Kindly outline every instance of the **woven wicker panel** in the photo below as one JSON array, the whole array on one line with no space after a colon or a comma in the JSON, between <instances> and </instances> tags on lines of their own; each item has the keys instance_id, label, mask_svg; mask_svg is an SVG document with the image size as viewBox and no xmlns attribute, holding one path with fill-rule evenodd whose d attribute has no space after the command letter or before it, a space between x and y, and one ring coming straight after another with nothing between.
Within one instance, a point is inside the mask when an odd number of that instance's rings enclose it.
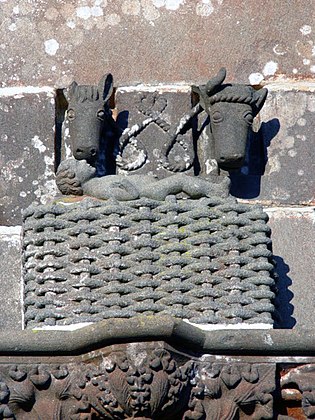
<instances>
[{"instance_id":1,"label":"woven wicker panel","mask_svg":"<svg viewBox=\"0 0 315 420\"><path fill-rule=\"evenodd\" d=\"M210 198L190 199L171 195L162 202L145 198L126 202L119 202L114 200L102 201L86 198L79 202L71 204L41 205L28 207L24 215L24 246L25 320L26 326L58 325L89 321L97 321L108 318L127 318L139 315L168 314L197 323L209 324L220 323L272 323L274 287L272 256L266 215L260 207L237 203L234 198Z\"/></svg>"}]
</instances>

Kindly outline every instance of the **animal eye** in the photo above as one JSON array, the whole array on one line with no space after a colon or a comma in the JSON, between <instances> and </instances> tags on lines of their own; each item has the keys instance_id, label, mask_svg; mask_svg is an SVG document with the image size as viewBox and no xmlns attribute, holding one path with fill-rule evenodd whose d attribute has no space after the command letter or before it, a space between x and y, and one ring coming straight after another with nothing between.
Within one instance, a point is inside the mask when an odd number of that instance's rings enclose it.
<instances>
[{"instance_id":1,"label":"animal eye","mask_svg":"<svg viewBox=\"0 0 315 420\"><path fill-rule=\"evenodd\" d=\"M243 115L245 116L243 116L246 122L251 125L253 122L253 116L251 112L248 112Z\"/></svg>"},{"instance_id":2,"label":"animal eye","mask_svg":"<svg viewBox=\"0 0 315 420\"><path fill-rule=\"evenodd\" d=\"M105 114L104 110L99 110L97 113L97 117L101 119L103 119Z\"/></svg>"},{"instance_id":3,"label":"animal eye","mask_svg":"<svg viewBox=\"0 0 315 420\"><path fill-rule=\"evenodd\" d=\"M222 121L223 121L223 114L222 116L221 112L217 111L215 111L212 116L213 122L218 123Z\"/></svg>"},{"instance_id":4,"label":"animal eye","mask_svg":"<svg viewBox=\"0 0 315 420\"><path fill-rule=\"evenodd\" d=\"M73 109L69 109L67 112L67 117L70 121L75 119L75 113Z\"/></svg>"}]
</instances>

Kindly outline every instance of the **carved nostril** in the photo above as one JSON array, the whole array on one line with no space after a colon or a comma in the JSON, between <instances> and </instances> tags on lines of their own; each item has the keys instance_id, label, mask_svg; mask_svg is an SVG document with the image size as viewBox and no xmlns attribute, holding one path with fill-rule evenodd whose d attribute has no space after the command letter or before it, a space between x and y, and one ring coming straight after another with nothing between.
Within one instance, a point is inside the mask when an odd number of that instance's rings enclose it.
<instances>
[{"instance_id":1,"label":"carved nostril","mask_svg":"<svg viewBox=\"0 0 315 420\"><path fill-rule=\"evenodd\" d=\"M97 152L95 148L92 148L90 151L91 156L96 156Z\"/></svg>"},{"instance_id":2,"label":"carved nostril","mask_svg":"<svg viewBox=\"0 0 315 420\"><path fill-rule=\"evenodd\" d=\"M76 149L76 154L80 155L81 154L83 153L83 150L79 148Z\"/></svg>"},{"instance_id":3,"label":"carved nostril","mask_svg":"<svg viewBox=\"0 0 315 420\"><path fill-rule=\"evenodd\" d=\"M225 160L225 157L220 157L219 161L220 159L220 162L225 162L226 158Z\"/></svg>"}]
</instances>

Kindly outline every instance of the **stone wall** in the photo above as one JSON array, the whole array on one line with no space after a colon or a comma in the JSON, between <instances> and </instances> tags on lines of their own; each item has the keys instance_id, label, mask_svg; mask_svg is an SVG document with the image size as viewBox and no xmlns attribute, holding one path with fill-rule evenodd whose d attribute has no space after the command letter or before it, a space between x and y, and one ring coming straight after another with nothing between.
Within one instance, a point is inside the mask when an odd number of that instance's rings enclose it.
<instances>
[{"instance_id":1,"label":"stone wall","mask_svg":"<svg viewBox=\"0 0 315 420\"><path fill-rule=\"evenodd\" d=\"M7 317L2 317L0 327L21 329L20 291L21 271L19 232L21 223L21 210L35 200L44 205L56 196L54 181L55 159L55 90L67 87L72 80L85 84L96 84L104 73L113 72L117 93L117 108L120 113L119 102L128 91L136 92L159 85L157 89L172 93L180 91L186 100L190 100L189 85L204 82L216 73L221 66L227 67L228 81L267 86L269 93L267 102L256 123L245 164L241 171L232 175L232 193L242 200L262 203L267 209L273 234L274 253L278 264L280 317L277 322L280 327L312 327L315 287L312 281L314 268L314 189L315 53L315 22L307 0L292 3L282 0L276 3L272 1L241 2L230 0L78 0L64 1L22 0L15 2L0 0L1 30L0 87L0 235L2 292L0 301Z\"/></svg>"}]
</instances>

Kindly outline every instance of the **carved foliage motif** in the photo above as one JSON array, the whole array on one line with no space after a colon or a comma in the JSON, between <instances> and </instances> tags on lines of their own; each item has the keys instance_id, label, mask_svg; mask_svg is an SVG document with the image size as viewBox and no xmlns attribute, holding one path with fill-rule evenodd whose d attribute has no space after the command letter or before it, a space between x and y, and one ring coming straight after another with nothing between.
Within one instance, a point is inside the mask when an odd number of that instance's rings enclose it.
<instances>
[{"instance_id":1,"label":"carved foliage motif","mask_svg":"<svg viewBox=\"0 0 315 420\"><path fill-rule=\"evenodd\" d=\"M218 363L199 365L195 378L197 384L192 391L190 405L190 410L185 413L185 420L197 420L202 419L225 420L238 418L240 410L254 419L269 419L273 418L273 398L271 393L275 388L275 370L273 365L255 364L222 364Z\"/></svg>"},{"instance_id":2,"label":"carved foliage motif","mask_svg":"<svg viewBox=\"0 0 315 420\"><path fill-rule=\"evenodd\" d=\"M0 365L0 419L30 419L57 420L61 419L80 420L98 419L174 419L196 420L203 419L231 419L238 418L240 410L252 419L267 419L273 417L273 400L271 393L275 387L275 368L274 364L224 363L210 363L203 361L192 361L186 356L175 356L165 349L158 346L152 349L139 344L129 344L126 348L117 350L85 363L70 363L66 365L40 364Z\"/></svg>"},{"instance_id":3,"label":"carved foliage motif","mask_svg":"<svg viewBox=\"0 0 315 420\"><path fill-rule=\"evenodd\" d=\"M75 419L80 418L80 412L85 411L89 406L84 396L73 379L73 374L70 374L68 367L64 365L54 365L36 364L34 365L18 365L5 366L1 368L0 397L1 404L0 409L0 418L25 419L31 418L42 419L64 419L62 418Z\"/></svg>"},{"instance_id":4,"label":"carved foliage motif","mask_svg":"<svg viewBox=\"0 0 315 420\"><path fill-rule=\"evenodd\" d=\"M164 414L173 414L183 409L189 398L191 362L179 367L168 351L161 349L157 349L148 354L141 351L135 359L124 352L118 352L104 358L100 367L87 373L85 391L90 396L91 406L104 418L114 419L123 418L163 418Z\"/></svg>"}]
</instances>

